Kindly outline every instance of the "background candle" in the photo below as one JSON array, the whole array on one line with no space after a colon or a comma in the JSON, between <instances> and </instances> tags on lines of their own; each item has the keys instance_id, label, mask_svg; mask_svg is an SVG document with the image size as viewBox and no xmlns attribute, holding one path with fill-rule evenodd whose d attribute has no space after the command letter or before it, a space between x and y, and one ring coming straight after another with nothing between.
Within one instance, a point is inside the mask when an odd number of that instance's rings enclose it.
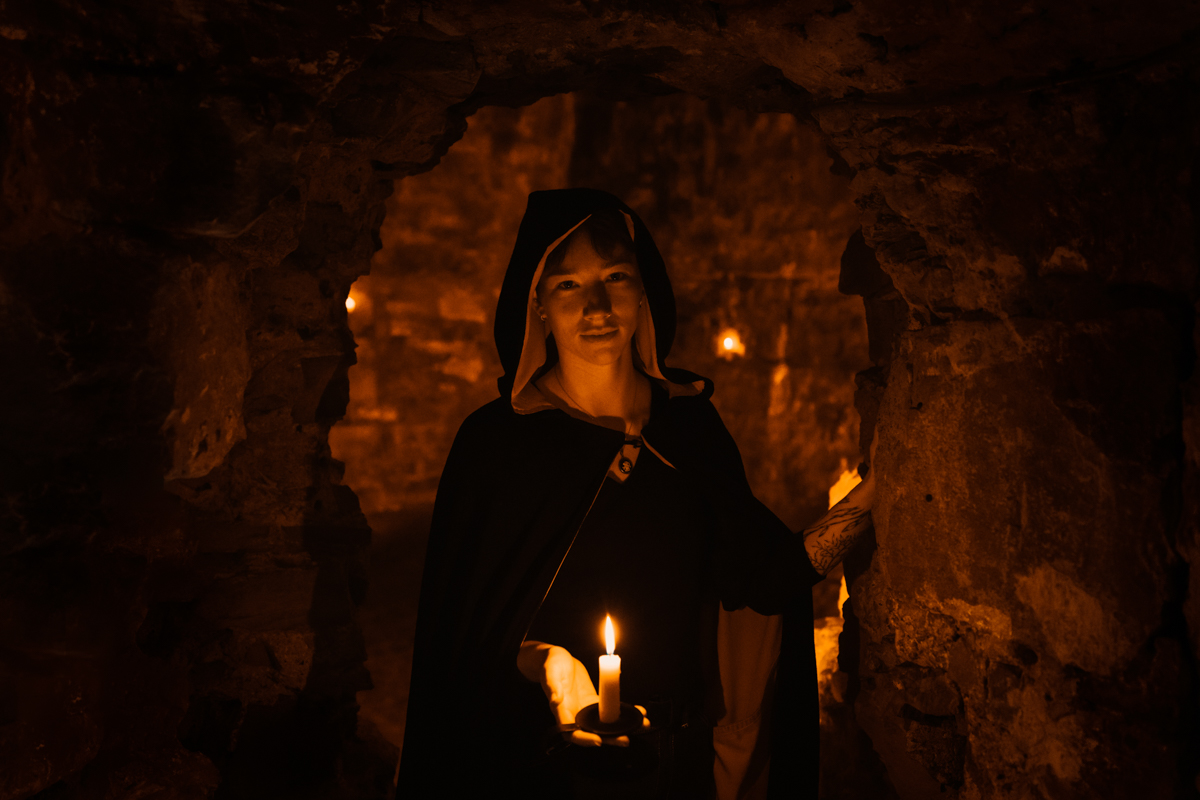
<instances>
[{"instance_id":1,"label":"background candle","mask_svg":"<svg viewBox=\"0 0 1200 800\"><path fill-rule=\"evenodd\" d=\"M601 722L608 723L616 722L620 716L619 678L620 672L620 657L614 654L615 638L611 617L606 614L605 631L605 639L607 654L599 656L599 714Z\"/></svg>"}]
</instances>

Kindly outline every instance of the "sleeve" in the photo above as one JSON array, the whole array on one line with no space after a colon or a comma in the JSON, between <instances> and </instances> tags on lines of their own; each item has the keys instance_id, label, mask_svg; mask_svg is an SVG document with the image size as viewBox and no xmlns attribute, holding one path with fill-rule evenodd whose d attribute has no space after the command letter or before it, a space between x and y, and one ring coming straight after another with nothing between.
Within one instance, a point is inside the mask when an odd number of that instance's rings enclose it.
<instances>
[{"instance_id":1,"label":"sleeve","mask_svg":"<svg viewBox=\"0 0 1200 800\"><path fill-rule=\"evenodd\" d=\"M438 630L444 630L442 617L453 605L452 568L455 552L464 547L463 532L470 529L473 518L478 516L478 508L488 501L484 495L488 482L481 479L487 467L485 462L488 448L482 443L477 419L473 415L464 421L456 435L439 481L433 512L423 572L419 605L417 644Z\"/></svg>"},{"instance_id":2,"label":"sleeve","mask_svg":"<svg viewBox=\"0 0 1200 800\"><path fill-rule=\"evenodd\" d=\"M705 467L702 471L705 495L713 516L711 551L714 575L722 604L728 611L749 607L761 614L778 614L791 607L794 598L808 591L824 577L814 569L805 549L802 534L791 531L774 513L755 497L748 481L739 449L714 406L706 399L696 403L696 424L703 434L692 439L707 452L695 454Z\"/></svg>"},{"instance_id":3,"label":"sleeve","mask_svg":"<svg viewBox=\"0 0 1200 800\"><path fill-rule=\"evenodd\" d=\"M462 694L460 670L453 669L458 649L462 646L464 630L461 577L455 571L456 554L469 545L463 534L471 529L471 520L487 502L485 481L478 480L487 468L488 439L486 428L474 414L460 426L439 482L422 576L405 733L398 785L398 797L429 797L453 766L454 738L453 723L458 722L462 711L454 706Z\"/></svg>"}]
</instances>

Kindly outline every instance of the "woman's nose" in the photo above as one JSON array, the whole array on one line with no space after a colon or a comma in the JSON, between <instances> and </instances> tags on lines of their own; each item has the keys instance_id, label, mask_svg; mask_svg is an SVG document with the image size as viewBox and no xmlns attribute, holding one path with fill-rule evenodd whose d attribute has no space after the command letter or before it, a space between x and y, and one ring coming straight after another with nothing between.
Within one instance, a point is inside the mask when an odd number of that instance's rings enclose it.
<instances>
[{"instance_id":1,"label":"woman's nose","mask_svg":"<svg viewBox=\"0 0 1200 800\"><path fill-rule=\"evenodd\" d=\"M584 311L584 317L603 319L611 315L612 309L612 304L608 294L607 288L602 282L588 286Z\"/></svg>"}]
</instances>

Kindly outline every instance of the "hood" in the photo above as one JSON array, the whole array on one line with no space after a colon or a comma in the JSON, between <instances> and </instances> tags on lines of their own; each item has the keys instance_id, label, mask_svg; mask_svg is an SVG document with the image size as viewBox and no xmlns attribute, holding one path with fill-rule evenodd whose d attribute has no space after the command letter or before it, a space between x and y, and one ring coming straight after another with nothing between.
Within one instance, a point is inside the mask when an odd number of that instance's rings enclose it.
<instances>
[{"instance_id":1,"label":"hood","mask_svg":"<svg viewBox=\"0 0 1200 800\"><path fill-rule=\"evenodd\" d=\"M601 190L580 188L531 192L500 293L495 319L494 336L504 373L498 382L500 393L512 403L514 410L525 413L549 407L530 385L547 363L546 330L534 308L535 290L548 254L593 213L605 209L619 209L630 227L646 299L634 338L635 363L639 369L666 388L671 396L711 394L712 382L685 370L670 368L665 364L675 335L676 321L675 300L662 256L644 224L633 210L615 196Z\"/></svg>"}]
</instances>

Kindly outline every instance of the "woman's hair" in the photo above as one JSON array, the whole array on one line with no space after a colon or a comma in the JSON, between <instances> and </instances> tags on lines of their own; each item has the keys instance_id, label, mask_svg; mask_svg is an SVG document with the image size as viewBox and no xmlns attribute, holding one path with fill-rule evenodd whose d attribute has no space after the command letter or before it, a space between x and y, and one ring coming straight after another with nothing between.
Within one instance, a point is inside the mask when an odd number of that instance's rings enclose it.
<instances>
[{"instance_id":1,"label":"woman's hair","mask_svg":"<svg viewBox=\"0 0 1200 800\"><path fill-rule=\"evenodd\" d=\"M623 214L618 209L604 209L594 213L546 257L545 274L551 274L560 267L573 241L580 235L586 235L597 253L606 260L612 260L618 255L624 255L636 264L636 250Z\"/></svg>"}]
</instances>

